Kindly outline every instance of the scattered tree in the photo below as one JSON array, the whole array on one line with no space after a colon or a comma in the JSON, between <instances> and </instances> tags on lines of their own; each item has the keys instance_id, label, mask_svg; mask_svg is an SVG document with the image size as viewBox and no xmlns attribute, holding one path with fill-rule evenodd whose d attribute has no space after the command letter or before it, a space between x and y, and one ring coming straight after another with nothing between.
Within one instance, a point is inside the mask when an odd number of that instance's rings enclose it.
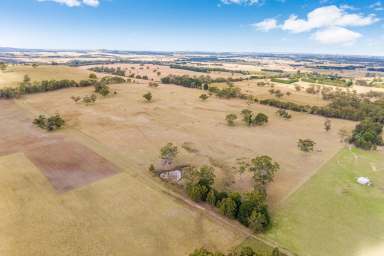
<instances>
[{"instance_id":1,"label":"scattered tree","mask_svg":"<svg viewBox=\"0 0 384 256\"><path fill-rule=\"evenodd\" d=\"M80 101L81 99L81 97L77 96L71 96L71 99L76 103Z\"/></svg>"},{"instance_id":2,"label":"scattered tree","mask_svg":"<svg viewBox=\"0 0 384 256\"><path fill-rule=\"evenodd\" d=\"M172 164L173 161L176 157L178 153L178 149L177 146L173 145L173 143L168 143L168 144L161 148L160 151L160 158L168 165Z\"/></svg>"},{"instance_id":3,"label":"scattered tree","mask_svg":"<svg viewBox=\"0 0 384 256\"><path fill-rule=\"evenodd\" d=\"M283 109L279 109L276 113L281 117L285 119L291 119L292 117L287 110Z\"/></svg>"},{"instance_id":4,"label":"scattered tree","mask_svg":"<svg viewBox=\"0 0 384 256\"><path fill-rule=\"evenodd\" d=\"M314 151L314 147L316 143L313 141L309 139L299 139L298 143L298 147L301 151L306 152L310 152Z\"/></svg>"},{"instance_id":5,"label":"scattered tree","mask_svg":"<svg viewBox=\"0 0 384 256\"><path fill-rule=\"evenodd\" d=\"M237 119L237 115L235 114L228 114L226 117L227 124L230 126L234 126L235 125L234 121Z\"/></svg>"},{"instance_id":6,"label":"scattered tree","mask_svg":"<svg viewBox=\"0 0 384 256\"><path fill-rule=\"evenodd\" d=\"M330 119L326 119L324 123L324 128L327 132L331 130L331 120Z\"/></svg>"},{"instance_id":7,"label":"scattered tree","mask_svg":"<svg viewBox=\"0 0 384 256\"><path fill-rule=\"evenodd\" d=\"M143 97L147 102L151 102L152 98L152 93L150 92L148 92L144 94Z\"/></svg>"},{"instance_id":8,"label":"scattered tree","mask_svg":"<svg viewBox=\"0 0 384 256\"><path fill-rule=\"evenodd\" d=\"M203 101L205 101L210 97L206 94L202 94L198 97Z\"/></svg>"},{"instance_id":9,"label":"scattered tree","mask_svg":"<svg viewBox=\"0 0 384 256\"><path fill-rule=\"evenodd\" d=\"M92 72L89 76L89 79L92 79L97 80L97 75L93 73Z\"/></svg>"},{"instance_id":10,"label":"scattered tree","mask_svg":"<svg viewBox=\"0 0 384 256\"><path fill-rule=\"evenodd\" d=\"M261 126L267 123L268 123L268 116L263 113L258 113L253 120L252 123L255 125Z\"/></svg>"},{"instance_id":11,"label":"scattered tree","mask_svg":"<svg viewBox=\"0 0 384 256\"><path fill-rule=\"evenodd\" d=\"M105 97L106 96L110 94L110 90L108 86L106 84L102 83L97 83L95 86L95 93L97 93Z\"/></svg>"},{"instance_id":12,"label":"scattered tree","mask_svg":"<svg viewBox=\"0 0 384 256\"><path fill-rule=\"evenodd\" d=\"M90 94L92 95L87 96L89 95L83 97L82 101L87 105L92 104L96 102L97 96L94 94Z\"/></svg>"},{"instance_id":13,"label":"scattered tree","mask_svg":"<svg viewBox=\"0 0 384 256\"><path fill-rule=\"evenodd\" d=\"M155 171L155 166L152 164L150 165L148 170L152 173L156 172Z\"/></svg>"},{"instance_id":14,"label":"scattered tree","mask_svg":"<svg viewBox=\"0 0 384 256\"><path fill-rule=\"evenodd\" d=\"M271 157L264 155L255 158L251 160L251 162L249 165L249 169L253 174L254 181L258 184L265 185L273 180L275 173L280 169L280 165L276 162L273 161Z\"/></svg>"}]
</instances>

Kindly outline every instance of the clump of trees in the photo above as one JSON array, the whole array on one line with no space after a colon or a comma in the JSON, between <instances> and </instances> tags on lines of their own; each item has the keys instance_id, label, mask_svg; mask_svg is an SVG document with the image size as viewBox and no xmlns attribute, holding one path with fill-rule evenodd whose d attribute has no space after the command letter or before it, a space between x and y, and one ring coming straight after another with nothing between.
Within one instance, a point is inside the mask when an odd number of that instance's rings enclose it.
<instances>
[{"instance_id":1,"label":"clump of trees","mask_svg":"<svg viewBox=\"0 0 384 256\"><path fill-rule=\"evenodd\" d=\"M288 114L290 113L286 110L284 109L280 109L275 113L281 117L285 119L287 119L287 120L292 118L291 114Z\"/></svg>"},{"instance_id":2,"label":"clump of trees","mask_svg":"<svg viewBox=\"0 0 384 256\"><path fill-rule=\"evenodd\" d=\"M179 69L197 72L207 73L214 72L224 72L239 73L244 75L248 75L249 73L248 71L236 70L230 70L223 68L202 67L192 66L182 65L174 64L169 66L171 67L169 68L175 69Z\"/></svg>"},{"instance_id":3,"label":"clump of trees","mask_svg":"<svg viewBox=\"0 0 384 256\"><path fill-rule=\"evenodd\" d=\"M196 202L206 201L208 193L209 193L214 183L215 176L213 167L205 165L199 168L193 167L188 167L185 171L186 191L189 197Z\"/></svg>"},{"instance_id":4,"label":"clump of trees","mask_svg":"<svg viewBox=\"0 0 384 256\"><path fill-rule=\"evenodd\" d=\"M261 126L266 124L267 122L268 124L268 116L263 113L259 113L255 114L250 110L249 109L246 109L242 110L241 114L243 118L243 120L247 126Z\"/></svg>"},{"instance_id":5,"label":"clump of trees","mask_svg":"<svg viewBox=\"0 0 384 256\"><path fill-rule=\"evenodd\" d=\"M151 102L152 100L152 93L150 92L146 92L148 93L143 94L143 96L142 96L147 102Z\"/></svg>"},{"instance_id":6,"label":"clump of trees","mask_svg":"<svg viewBox=\"0 0 384 256\"><path fill-rule=\"evenodd\" d=\"M89 68L90 72L91 71L102 73L110 74L118 76L125 76L125 71L123 70L119 67L115 68L114 67L110 67L100 66L102 67L97 67Z\"/></svg>"},{"instance_id":7,"label":"clump of trees","mask_svg":"<svg viewBox=\"0 0 384 256\"><path fill-rule=\"evenodd\" d=\"M298 143L297 144L298 147L301 151L306 152L310 152L314 151L314 148L316 144L313 140L307 139L299 139Z\"/></svg>"},{"instance_id":8,"label":"clump of trees","mask_svg":"<svg viewBox=\"0 0 384 256\"><path fill-rule=\"evenodd\" d=\"M37 126L42 129L44 129L48 131L53 131L58 129L64 126L65 125L65 121L59 114L55 114L55 115L47 117L44 115L40 115L36 118L34 119L33 124Z\"/></svg>"},{"instance_id":9,"label":"clump of trees","mask_svg":"<svg viewBox=\"0 0 384 256\"><path fill-rule=\"evenodd\" d=\"M213 252L206 249L205 248L197 249L188 256L258 256L262 255L256 252L250 247L242 247L232 250L229 254L225 254L221 252ZM280 251L277 247L272 251L271 256L279 256L281 255Z\"/></svg>"},{"instance_id":10,"label":"clump of trees","mask_svg":"<svg viewBox=\"0 0 384 256\"><path fill-rule=\"evenodd\" d=\"M248 163L243 162L240 167L253 173L254 177L254 191L248 193L242 194L235 192L220 192L213 188L215 177L214 172L214 168L209 166L202 166L201 168L191 167L185 170L186 192L191 199L197 202L206 202L215 207L225 216L232 219L236 219L245 226L249 227L255 232L263 232L270 224L270 218L266 201L267 196L265 186L272 181L275 173L281 167L275 162L273 162L271 158L267 156L260 156L253 159Z\"/></svg>"},{"instance_id":11,"label":"clump of trees","mask_svg":"<svg viewBox=\"0 0 384 256\"><path fill-rule=\"evenodd\" d=\"M352 134L352 136L350 140L350 143L352 143L356 146L363 149L368 150L376 149L378 145L379 146L383 145L383 140L382 136L383 126L381 123L376 122L371 119L366 119L359 123L355 128Z\"/></svg>"},{"instance_id":12,"label":"clump of trees","mask_svg":"<svg viewBox=\"0 0 384 256\"><path fill-rule=\"evenodd\" d=\"M203 84L211 82L212 79L208 76L193 77L187 76L189 75L178 76L172 75L168 75L168 76L161 78L161 83L166 84L173 84L183 86L183 87L194 88L202 89L203 85Z\"/></svg>"}]
</instances>

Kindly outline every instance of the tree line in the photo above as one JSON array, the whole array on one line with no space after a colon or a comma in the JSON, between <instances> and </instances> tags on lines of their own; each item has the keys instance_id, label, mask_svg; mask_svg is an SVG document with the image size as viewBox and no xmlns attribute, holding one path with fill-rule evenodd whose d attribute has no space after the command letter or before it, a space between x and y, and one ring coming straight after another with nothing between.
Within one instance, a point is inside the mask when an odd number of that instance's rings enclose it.
<instances>
[{"instance_id":1,"label":"tree line","mask_svg":"<svg viewBox=\"0 0 384 256\"><path fill-rule=\"evenodd\" d=\"M101 73L111 74L117 76L125 76L126 74L126 72L119 67L116 68L112 67L100 66L102 67L93 67L88 69L88 70Z\"/></svg>"},{"instance_id":2,"label":"tree line","mask_svg":"<svg viewBox=\"0 0 384 256\"><path fill-rule=\"evenodd\" d=\"M260 254L255 251L250 247L241 247L231 251L229 254L225 254L221 252L215 251L217 252L213 252L206 249L205 248L197 249L188 256L260 256ZM273 256L283 256L283 255L277 247L272 250L272 251L270 255Z\"/></svg>"},{"instance_id":3,"label":"tree line","mask_svg":"<svg viewBox=\"0 0 384 256\"><path fill-rule=\"evenodd\" d=\"M126 81L120 77L103 77L99 82L97 79L91 78L86 80L82 80L79 82L72 80L47 80L31 82L29 77L25 75L24 81L17 87L9 87L0 89L0 99L8 99L17 98L23 95L30 94L39 93L58 90L66 88L95 86L100 83L105 84L114 84L123 83Z\"/></svg>"},{"instance_id":4,"label":"tree line","mask_svg":"<svg viewBox=\"0 0 384 256\"><path fill-rule=\"evenodd\" d=\"M203 67L191 66L174 64L170 65L171 66L169 67L173 69L178 69L191 71L204 73L217 72L224 72L237 73L245 75L249 75L250 74L248 71L238 70L229 70L224 68L220 68L214 67L216 68L208 67Z\"/></svg>"}]
</instances>

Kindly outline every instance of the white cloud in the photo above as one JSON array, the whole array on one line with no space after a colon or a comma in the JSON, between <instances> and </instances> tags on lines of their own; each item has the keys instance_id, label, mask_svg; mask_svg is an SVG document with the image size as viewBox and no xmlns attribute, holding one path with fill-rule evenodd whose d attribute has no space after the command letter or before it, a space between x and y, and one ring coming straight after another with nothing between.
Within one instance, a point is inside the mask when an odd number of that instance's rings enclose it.
<instances>
[{"instance_id":1,"label":"white cloud","mask_svg":"<svg viewBox=\"0 0 384 256\"><path fill-rule=\"evenodd\" d=\"M366 16L359 14L353 14L347 13L345 9L338 8L337 6L331 5L333 6L320 7L307 14L307 19L299 19L296 15L292 15L283 23L282 29L295 33L298 33L310 31L318 29L337 26L338 27L363 26L371 25L379 20L374 14L371 14Z\"/></svg>"},{"instance_id":2,"label":"white cloud","mask_svg":"<svg viewBox=\"0 0 384 256\"><path fill-rule=\"evenodd\" d=\"M220 1L224 4L230 4L247 5L253 5L260 4L264 1L260 0L222 0Z\"/></svg>"},{"instance_id":3,"label":"white cloud","mask_svg":"<svg viewBox=\"0 0 384 256\"><path fill-rule=\"evenodd\" d=\"M100 1L98 0L37 0L40 2L44 2L49 1L54 2L65 5L69 7L77 7L82 5L82 4L93 7L97 7L100 3Z\"/></svg>"},{"instance_id":4,"label":"white cloud","mask_svg":"<svg viewBox=\"0 0 384 256\"><path fill-rule=\"evenodd\" d=\"M346 45L354 43L354 42L362 36L361 34L342 27L330 27L328 28L322 29L315 32L312 36L313 39L323 44L341 44Z\"/></svg>"},{"instance_id":5,"label":"white cloud","mask_svg":"<svg viewBox=\"0 0 384 256\"><path fill-rule=\"evenodd\" d=\"M370 4L370 8L371 8L377 11L383 11L384 9L384 4L381 4L383 3L379 1L377 2L376 2L371 5Z\"/></svg>"},{"instance_id":6,"label":"white cloud","mask_svg":"<svg viewBox=\"0 0 384 256\"><path fill-rule=\"evenodd\" d=\"M277 23L276 19L266 19L262 21L251 25L257 29L257 30L262 31L269 31L273 29L277 28Z\"/></svg>"},{"instance_id":7,"label":"white cloud","mask_svg":"<svg viewBox=\"0 0 384 256\"><path fill-rule=\"evenodd\" d=\"M90 6L95 7L99 6L100 3L99 0L83 0L83 3L86 5Z\"/></svg>"}]
</instances>

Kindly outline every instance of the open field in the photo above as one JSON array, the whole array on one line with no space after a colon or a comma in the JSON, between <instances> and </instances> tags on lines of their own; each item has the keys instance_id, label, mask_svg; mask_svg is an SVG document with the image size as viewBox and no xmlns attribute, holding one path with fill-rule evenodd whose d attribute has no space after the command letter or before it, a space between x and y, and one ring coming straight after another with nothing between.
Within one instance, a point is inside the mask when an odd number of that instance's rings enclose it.
<instances>
[{"instance_id":1,"label":"open field","mask_svg":"<svg viewBox=\"0 0 384 256\"><path fill-rule=\"evenodd\" d=\"M123 70L126 70L126 76L128 76L133 73L133 74L142 76L147 75L150 80L159 81L163 77L170 75L181 75L198 76L202 76L202 75L206 76L208 75L213 78L227 78L231 77L234 78L243 77L245 76L238 73L224 72L212 72L208 73L198 72L191 71L171 68L169 66L148 64L143 65L137 64L110 64L106 65L81 66L80 69L88 69L92 67L104 66L107 67L112 67L116 68L119 67ZM160 75L157 73L160 72Z\"/></svg>"},{"instance_id":2,"label":"open field","mask_svg":"<svg viewBox=\"0 0 384 256\"><path fill-rule=\"evenodd\" d=\"M24 80L23 79L24 75L28 75L32 81L51 80L61 80L65 79L79 81L84 79L88 79L89 74L93 72L82 70L82 69L65 66L59 66L45 65L34 68L32 66L22 65L17 65L13 66L9 66L5 72L0 72L0 88L7 87L14 87Z\"/></svg>"},{"instance_id":3,"label":"open field","mask_svg":"<svg viewBox=\"0 0 384 256\"><path fill-rule=\"evenodd\" d=\"M127 251L133 255L185 255L196 248L203 246L214 249L227 250L237 246L248 234L236 228L221 222L179 199L170 195L167 190L151 179L142 176L140 170L135 169L116 153L78 132L71 129L66 132L46 133L32 126L30 114L9 101L1 101L2 119L11 122L2 122L0 168L0 246L0 255L127 255ZM7 149L7 145L18 145Z\"/></svg>"},{"instance_id":4,"label":"open field","mask_svg":"<svg viewBox=\"0 0 384 256\"><path fill-rule=\"evenodd\" d=\"M321 168L315 176L295 193L275 212L273 229L266 233L268 237L276 240L284 246L301 255L321 256L325 255L342 256L383 256L384 243L384 152L367 152L353 148L349 149L345 148L338 153L334 158ZM364 187L356 183L356 178L361 176L368 177L373 181L373 187Z\"/></svg>"},{"instance_id":5,"label":"open field","mask_svg":"<svg viewBox=\"0 0 384 256\"><path fill-rule=\"evenodd\" d=\"M69 126L82 132L123 155L133 168L146 172L150 164L159 162L159 149L170 141L180 146L180 155L177 160L180 163L189 163L197 165L210 164L216 168L217 182L216 186L221 189L232 189L240 191L249 191L252 187L252 180L249 174L240 175L232 168L241 158L252 158L261 154L269 155L281 165L281 170L278 174L275 181L269 188L271 203L276 205L314 174L319 167L336 153L343 145L339 142L338 131L342 128L350 129L355 125L352 121L332 120L333 129L327 133L323 129L324 118L295 112L291 121L281 120L275 113L277 109L256 104L248 106L244 100L221 100L213 97L204 102L198 100L201 91L169 85L153 89L143 85L124 84L112 86L119 94L97 101L95 105L87 106L75 103L69 98L73 95L84 96L93 90L89 88L77 88L25 97L17 101L19 105L37 114L58 112L67 120ZM249 108L254 111L267 113L271 120L267 126L251 128L244 126L239 119L236 127L228 127L224 119L227 113L238 113L245 108ZM299 138L311 138L317 142L317 151L311 154L306 154L299 151L296 145ZM153 103L145 103L141 95L150 90L154 97Z\"/></svg>"},{"instance_id":6,"label":"open field","mask_svg":"<svg viewBox=\"0 0 384 256\"><path fill-rule=\"evenodd\" d=\"M40 171L23 154L15 154L0 158L0 188L1 194L0 207L1 211L0 254L6 255L128 255L185 255L197 247L206 246L210 248L228 249L236 246L245 236L218 223L201 213L172 198L133 176L128 171L89 186L60 195L54 191Z\"/></svg>"}]
</instances>

